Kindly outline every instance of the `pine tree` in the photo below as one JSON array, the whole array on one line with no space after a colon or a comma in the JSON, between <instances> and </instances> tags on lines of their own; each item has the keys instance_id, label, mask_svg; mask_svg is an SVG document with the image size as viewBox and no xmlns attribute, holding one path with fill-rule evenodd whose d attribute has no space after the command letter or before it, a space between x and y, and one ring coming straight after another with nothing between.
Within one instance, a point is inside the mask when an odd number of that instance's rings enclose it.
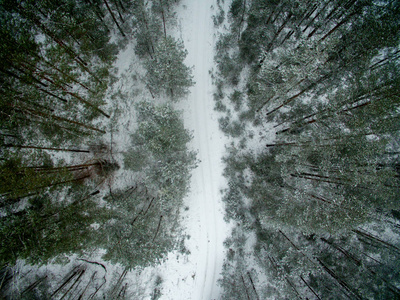
<instances>
[{"instance_id":1,"label":"pine tree","mask_svg":"<svg viewBox=\"0 0 400 300\"><path fill-rule=\"evenodd\" d=\"M165 93L172 101L176 101L186 95L193 84L191 69L184 64L184 60L187 54L186 50L184 50L183 43L176 41L171 37L168 37L164 39L160 39L155 47L154 59L147 60L146 64L147 76L147 86L156 94Z\"/></svg>"}]
</instances>

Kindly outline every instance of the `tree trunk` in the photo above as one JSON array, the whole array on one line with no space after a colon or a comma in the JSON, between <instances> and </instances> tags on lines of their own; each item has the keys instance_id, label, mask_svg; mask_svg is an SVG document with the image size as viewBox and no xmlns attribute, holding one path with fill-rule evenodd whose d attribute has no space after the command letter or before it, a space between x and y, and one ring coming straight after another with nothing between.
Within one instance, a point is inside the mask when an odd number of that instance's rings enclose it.
<instances>
[{"instance_id":1,"label":"tree trunk","mask_svg":"<svg viewBox=\"0 0 400 300\"><path fill-rule=\"evenodd\" d=\"M79 272L80 273L81 270L78 269L78 270L73 271L71 275L62 283L62 285L53 292L50 297L52 298L63 288L76 276L77 276Z\"/></svg>"},{"instance_id":2,"label":"tree trunk","mask_svg":"<svg viewBox=\"0 0 400 300\"><path fill-rule=\"evenodd\" d=\"M43 25L41 21L36 17L26 12L24 8L19 4L17 4L17 7L20 13L28 19L30 20L47 35L50 37L59 45L69 54L70 54L75 61L81 66L86 68L87 63L80 58L75 52L62 41L57 38L45 25Z\"/></svg>"},{"instance_id":3,"label":"tree trunk","mask_svg":"<svg viewBox=\"0 0 400 300\"><path fill-rule=\"evenodd\" d=\"M300 175L309 176L320 178L336 180L341 181L347 181L346 179L337 177L333 177L325 176L317 174L301 172L300 174L299 172Z\"/></svg>"},{"instance_id":4,"label":"tree trunk","mask_svg":"<svg viewBox=\"0 0 400 300\"><path fill-rule=\"evenodd\" d=\"M111 293L109 294L111 294L111 298L114 299L115 299L114 296L116 295L114 295L118 289L121 285L125 278L127 274L128 270L126 267L124 270L118 279L118 280L113 289Z\"/></svg>"},{"instance_id":5,"label":"tree trunk","mask_svg":"<svg viewBox=\"0 0 400 300\"><path fill-rule=\"evenodd\" d=\"M89 296L88 300L90 300L94 299L94 298L98 292L107 281L105 275L103 278L104 280L102 284L98 286L94 292Z\"/></svg>"},{"instance_id":6,"label":"tree trunk","mask_svg":"<svg viewBox=\"0 0 400 300\"><path fill-rule=\"evenodd\" d=\"M126 13L126 8L124 7L122 2L120 1L122 0L118 0L118 2L124 13L125 11Z\"/></svg>"},{"instance_id":7,"label":"tree trunk","mask_svg":"<svg viewBox=\"0 0 400 300\"><path fill-rule=\"evenodd\" d=\"M70 287L64 294L60 299L60 300L64 299L64 298L72 289L78 282L82 276L85 272L85 270L83 269L81 270L80 271L79 276L78 276Z\"/></svg>"},{"instance_id":8,"label":"tree trunk","mask_svg":"<svg viewBox=\"0 0 400 300\"><path fill-rule=\"evenodd\" d=\"M20 76L14 72L13 72L10 70L4 70L0 69L0 73L1 72L11 77L18 79L20 82L25 83L29 85L31 85L39 89L33 82L30 82L24 79ZM48 87L45 84L39 81L38 83L42 85L44 87Z\"/></svg>"},{"instance_id":9,"label":"tree trunk","mask_svg":"<svg viewBox=\"0 0 400 300\"><path fill-rule=\"evenodd\" d=\"M45 150L58 151L69 152L90 153L90 151L88 150L73 149L57 148L46 147L34 146L18 145L8 144L4 144L6 145L1 145L1 147L8 147L26 149L34 149Z\"/></svg>"},{"instance_id":10,"label":"tree trunk","mask_svg":"<svg viewBox=\"0 0 400 300\"><path fill-rule=\"evenodd\" d=\"M116 8L121 22L123 23L125 22L122 16L121 12L119 8L119 4L122 2L113 0L113 2Z\"/></svg>"},{"instance_id":11,"label":"tree trunk","mask_svg":"<svg viewBox=\"0 0 400 300\"><path fill-rule=\"evenodd\" d=\"M51 187L59 185L61 185L69 183L75 182L86 179L90 177L90 175L86 175L79 178L70 180L69 180L58 182L48 185L40 186L34 189L39 189L44 188Z\"/></svg>"},{"instance_id":12,"label":"tree trunk","mask_svg":"<svg viewBox=\"0 0 400 300\"><path fill-rule=\"evenodd\" d=\"M379 238L367 232L364 232L360 230L354 229L356 230L351 230L357 234L357 235L362 236L372 241L378 242L379 243L385 246L386 248L391 249L396 252L399 253L400 253L400 248L397 247L387 242L386 242Z\"/></svg>"},{"instance_id":13,"label":"tree trunk","mask_svg":"<svg viewBox=\"0 0 400 300\"><path fill-rule=\"evenodd\" d=\"M318 4L315 4L307 14L306 12L304 16L301 20L298 25L298 27L299 29L304 20L309 18L315 11L318 7Z\"/></svg>"},{"instance_id":14,"label":"tree trunk","mask_svg":"<svg viewBox=\"0 0 400 300\"><path fill-rule=\"evenodd\" d=\"M241 36L241 32L242 24L244 20L244 17L246 9L246 0L244 0L243 3L243 9L241 17L238 28L238 43L239 41Z\"/></svg>"},{"instance_id":15,"label":"tree trunk","mask_svg":"<svg viewBox=\"0 0 400 300\"><path fill-rule=\"evenodd\" d=\"M257 109L256 110L257 113L261 111L265 106L265 105L271 101L271 100L275 98L275 96L273 96L269 98L264 102L263 102L261 106Z\"/></svg>"},{"instance_id":16,"label":"tree trunk","mask_svg":"<svg viewBox=\"0 0 400 300\"><path fill-rule=\"evenodd\" d=\"M275 41L280 34L281 32L285 27L287 23L291 18L293 14L290 11L288 15L273 37L267 49L267 51L270 51Z\"/></svg>"},{"instance_id":17,"label":"tree trunk","mask_svg":"<svg viewBox=\"0 0 400 300\"><path fill-rule=\"evenodd\" d=\"M37 280L26 288L24 291L22 291L21 295L25 294L25 293L30 291L37 287L38 285L48 277L46 274L45 276ZM1 288L1 284L0 286Z\"/></svg>"},{"instance_id":18,"label":"tree trunk","mask_svg":"<svg viewBox=\"0 0 400 300\"><path fill-rule=\"evenodd\" d=\"M122 35L123 37L127 37L126 36L116 19L114 15L107 2L107 0L103 0L104 4L106 5L107 9L109 12L112 18L118 29Z\"/></svg>"},{"instance_id":19,"label":"tree trunk","mask_svg":"<svg viewBox=\"0 0 400 300\"><path fill-rule=\"evenodd\" d=\"M335 25L331 30L320 39L320 42L322 42L332 34L343 25L349 21L356 13L354 12Z\"/></svg>"},{"instance_id":20,"label":"tree trunk","mask_svg":"<svg viewBox=\"0 0 400 300\"><path fill-rule=\"evenodd\" d=\"M293 35L295 31L294 30L290 30L292 31L289 31L287 35L285 37L280 44L281 47L286 41L287 40Z\"/></svg>"},{"instance_id":21,"label":"tree trunk","mask_svg":"<svg viewBox=\"0 0 400 300\"><path fill-rule=\"evenodd\" d=\"M277 19L280 15L282 12L284 8L284 5L280 5L279 10L274 18L271 23L273 24L275 23Z\"/></svg>"},{"instance_id":22,"label":"tree trunk","mask_svg":"<svg viewBox=\"0 0 400 300\"><path fill-rule=\"evenodd\" d=\"M43 58L42 57L42 61L46 64L49 65L49 66L63 75L67 78L71 80L80 85L80 86L93 93L96 93L84 84L80 82L74 78L70 75L61 70L53 64L52 63L47 61Z\"/></svg>"},{"instance_id":23,"label":"tree trunk","mask_svg":"<svg viewBox=\"0 0 400 300\"><path fill-rule=\"evenodd\" d=\"M92 104L78 95L74 93L68 91L64 91L79 100L81 102L90 107L94 110L98 112L108 118L110 118L110 115L106 114L103 110L100 109L96 106Z\"/></svg>"},{"instance_id":24,"label":"tree trunk","mask_svg":"<svg viewBox=\"0 0 400 300\"><path fill-rule=\"evenodd\" d=\"M154 241L158 234L160 227L163 216L161 214L159 221L156 232L153 238L152 242L154 242Z\"/></svg>"},{"instance_id":25,"label":"tree trunk","mask_svg":"<svg viewBox=\"0 0 400 300\"><path fill-rule=\"evenodd\" d=\"M277 231L282 234L286 240L290 241L289 242L296 250L300 251L300 250L287 236L280 230Z\"/></svg>"},{"instance_id":26,"label":"tree trunk","mask_svg":"<svg viewBox=\"0 0 400 300\"><path fill-rule=\"evenodd\" d=\"M341 280L339 276L337 275L328 267L318 258L316 258L317 260L326 272L342 287L348 292L354 295L356 299L363 300L361 296L359 295L354 291L342 280Z\"/></svg>"},{"instance_id":27,"label":"tree trunk","mask_svg":"<svg viewBox=\"0 0 400 300\"><path fill-rule=\"evenodd\" d=\"M34 106L37 108L39 108L47 111L54 112L54 109L46 107L46 106L36 103L30 101L25 98L24 98L20 96L14 96L14 99L18 101L29 105Z\"/></svg>"},{"instance_id":28,"label":"tree trunk","mask_svg":"<svg viewBox=\"0 0 400 300\"><path fill-rule=\"evenodd\" d=\"M147 208L143 214L144 215L146 215L148 211L152 205L154 200L155 200L155 197L153 197L150 202Z\"/></svg>"},{"instance_id":29,"label":"tree trunk","mask_svg":"<svg viewBox=\"0 0 400 300\"><path fill-rule=\"evenodd\" d=\"M323 179L315 178L302 175L298 174L289 174L293 177L301 178L315 181L323 182L333 184L344 185L343 183L339 182L332 181Z\"/></svg>"},{"instance_id":30,"label":"tree trunk","mask_svg":"<svg viewBox=\"0 0 400 300\"><path fill-rule=\"evenodd\" d=\"M145 13L143 6L142 8L142 13L143 21L146 27L146 31L147 30L151 46L153 54L155 54L155 51L153 42L151 38L150 32L148 24ZM152 55L149 53L152 59L153 59Z\"/></svg>"},{"instance_id":31,"label":"tree trunk","mask_svg":"<svg viewBox=\"0 0 400 300\"><path fill-rule=\"evenodd\" d=\"M332 204L332 202L325 199L321 197L313 195L314 194L309 194L311 197L326 203L331 204Z\"/></svg>"},{"instance_id":32,"label":"tree trunk","mask_svg":"<svg viewBox=\"0 0 400 300\"><path fill-rule=\"evenodd\" d=\"M69 166L55 167L36 166L32 167L24 167L27 169L32 169L36 171L37 172L48 172L64 170L71 170L82 169L86 169L92 166L101 166L101 163L99 162L94 162L96 163L82 164Z\"/></svg>"},{"instance_id":33,"label":"tree trunk","mask_svg":"<svg viewBox=\"0 0 400 300\"><path fill-rule=\"evenodd\" d=\"M284 106L291 102L303 94L311 89L324 80L330 76L330 74L323 76L318 80L316 82L312 83L301 91L295 95L291 97L285 101L279 106L272 110L267 113L266 115L269 115L274 112L278 110Z\"/></svg>"},{"instance_id":34,"label":"tree trunk","mask_svg":"<svg viewBox=\"0 0 400 300\"><path fill-rule=\"evenodd\" d=\"M20 81L30 85L34 85L34 83L33 82L35 82L39 84L44 87L48 87L48 85L47 85L36 78L31 74L28 73L21 69L14 66L12 66L13 68L29 78L34 81L32 82L30 82L14 72L9 69L0 69L0 71L6 74L19 80Z\"/></svg>"},{"instance_id":35,"label":"tree trunk","mask_svg":"<svg viewBox=\"0 0 400 300\"><path fill-rule=\"evenodd\" d=\"M81 300L86 292L86 291L91 283L92 283L97 273L97 271L93 272L93 273L90 279L87 284L83 290L80 294L78 300Z\"/></svg>"},{"instance_id":36,"label":"tree trunk","mask_svg":"<svg viewBox=\"0 0 400 300\"><path fill-rule=\"evenodd\" d=\"M38 67L31 64L30 62L26 61L23 63L21 63L21 66L29 70L32 74L36 74L41 77L40 78L45 80L56 86L62 88L60 89L66 90L66 87L62 86L61 84L57 83L52 79L49 77L53 75L43 70ZM63 83L70 88L74 88L73 87L66 83Z\"/></svg>"},{"instance_id":37,"label":"tree trunk","mask_svg":"<svg viewBox=\"0 0 400 300\"><path fill-rule=\"evenodd\" d=\"M69 102L67 101L69 100L67 100L52 93L44 89L37 87L35 87L39 90L55 98L60 100L65 103Z\"/></svg>"},{"instance_id":38,"label":"tree trunk","mask_svg":"<svg viewBox=\"0 0 400 300\"><path fill-rule=\"evenodd\" d=\"M247 272L247 274L249 278L253 289L257 299L259 299L259 297L255 287L254 283L250 274L250 272Z\"/></svg>"},{"instance_id":39,"label":"tree trunk","mask_svg":"<svg viewBox=\"0 0 400 300\"><path fill-rule=\"evenodd\" d=\"M361 266L362 265L361 261L356 258L344 249L338 246L333 243L322 237L320 239L325 243L329 244L329 245L337 250L343 254L348 258L354 262L357 266Z\"/></svg>"},{"instance_id":40,"label":"tree trunk","mask_svg":"<svg viewBox=\"0 0 400 300\"><path fill-rule=\"evenodd\" d=\"M290 143L280 143L270 144L266 144L266 147L270 147L281 146L292 145L301 146L297 143L293 142L288 142Z\"/></svg>"},{"instance_id":41,"label":"tree trunk","mask_svg":"<svg viewBox=\"0 0 400 300\"><path fill-rule=\"evenodd\" d=\"M78 54L64 43L64 42L60 40L48 29L37 19L33 17L33 21L35 24L37 26L47 35L51 37L59 46L65 50L67 54L71 56L73 60L74 60L89 74L97 81L102 84L102 81L88 69L87 64L84 60L80 58Z\"/></svg>"},{"instance_id":42,"label":"tree trunk","mask_svg":"<svg viewBox=\"0 0 400 300\"><path fill-rule=\"evenodd\" d=\"M265 21L265 26L269 25L270 22L274 13L275 13L275 11L278 6L274 6L274 7L270 14L269 15L269 16L266 22Z\"/></svg>"},{"instance_id":43,"label":"tree trunk","mask_svg":"<svg viewBox=\"0 0 400 300\"><path fill-rule=\"evenodd\" d=\"M330 19L336 12L339 8L341 4L344 1L342 0L338 1L338 4L333 8L325 19L325 23L327 24L330 20Z\"/></svg>"},{"instance_id":44,"label":"tree trunk","mask_svg":"<svg viewBox=\"0 0 400 300\"><path fill-rule=\"evenodd\" d=\"M247 299L250 300L250 299L247 289L243 276L242 274L241 277L242 281L247 297Z\"/></svg>"},{"instance_id":45,"label":"tree trunk","mask_svg":"<svg viewBox=\"0 0 400 300\"><path fill-rule=\"evenodd\" d=\"M65 118L53 115L47 113L41 112L26 108L22 108L16 107L19 109L24 112L28 112L30 114L34 116L38 116L42 118L50 118L55 120L64 122L72 124L91 130L101 133L105 134L106 132L97 128L75 121Z\"/></svg>"},{"instance_id":46,"label":"tree trunk","mask_svg":"<svg viewBox=\"0 0 400 300\"><path fill-rule=\"evenodd\" d=\"M310 27L319 16L326 8L329 5L330 1L326 1L325 5L321 8L322 9L317 12L317 13L307 25L305 29L303 29L303 33ZM307 40L310 36L310 33L307 38Z\"/></svg>"},{"instance_id":47,"label":"tree trunk","mask_svg":"<svg viewBox=\"0 0 400 300\"><path fill-rule=\"evenodd\" d=\"M372 70L376 68L377 66L383 62L387 61L388 60L398 60L399 56L396 56L396 54L400 53L400 50L399 50L395 51L396 52L390 54L386 57L380 60L369 67L370 70Z\"/></svg>"},{"instance_id":48,"label":"tree trunk","mask_svg":"<svg viewBox=\"0 0 400 300\"><path fill-rule=\"evenodd\" d=\"M300 276L301 280L302 280L311 292L315 295L318 300L322 300L310 285L305 281L301 275Z\"/></svg>"},{"instance_id":49,"label":"tree trunk","mask_svg":"<svg viewBox=\"0 0 400 300\"><path fill-rule=\"evenodd\" d=\"M162 2L163 1L159 0L161 11L162 19L163 23L164 35L165 40L167 36L166 30L166 26L164 12L162 4Z\"/></svg>"},{"instance_id":50,"label":"tree trunk","mask_svg":"<svg viewBox=\"0 0 400 300\"><path fill-rule=\"evenodd\" d=\"M290 281L288 277L285 277L285 278L287 282L291 287L294 291L298 298L302 299L302 298L296 288L294 284Z\"/></svg>"},{"instance_id":51,"label":"tree trunk","mask_svg":"<svg viewBox=\"0 0 400 300\"><path fill-rule=\"evenodd\" d=\"M52 125L56 126L56 127L65 131L69 133L80 137L88 134L87 133L87 132L79 130L75 128L70 128L63 126L62 126L58 123L53 123ZM48 122L42 121L39 119L24 118L20 116L17 116L17 119L22 120L25 122L31 122L37 124L44 124L47 126L48 126Z\"/></svg>"}]
</instances>

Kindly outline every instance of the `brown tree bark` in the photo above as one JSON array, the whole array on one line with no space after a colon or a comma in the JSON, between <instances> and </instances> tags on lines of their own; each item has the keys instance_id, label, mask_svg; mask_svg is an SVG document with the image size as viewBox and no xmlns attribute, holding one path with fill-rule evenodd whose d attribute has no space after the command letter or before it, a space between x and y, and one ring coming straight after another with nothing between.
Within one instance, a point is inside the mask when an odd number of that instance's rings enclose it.
<instances>
[{"instance_id":1,"label":"brown tree bark","mask_svg":"<svg viewBox=\"0 0 400 300\"><path fill-rule=\"evenodd\" d=\"M314 290L304 279L300 274L301 281L302 280L311 292L315 295L318 300L322 300Z\"/></svg>"},{"instance_id":2,"label":"brown tree bark","mask_svg":"<svg viewBox=\"0 0 400 300\"><path fill-rule=\"evenodd\" d=\"M344 18L343 20L339 22L327 33L320 39L320 42L322 42L337 30L342 26L348 22L352 17L356 15L356 12L353 12L353 13Z\"/></svg>"},{"instance_id":3,"label":"brown tree bark","mask_svg":"<svg viewBox=\"0 0 400 300\"><path fill-rule=\"evenodd\" d=\"M161 214L159 221L156 231L155 235L154 236L152 242L154 242L158 234L160 227L163 216Z\"/></svg>"},{"instance_id":4,"label":"brown tree bark","mask_svg":"<svg viewBox=\"0 0 400 300\"><path fill-rule=\"evenodd\" d=\"M27 108L23 108L17 107L17 109L19 109L24 112L26 112L29 114L43 118L50 118L54 120L60 121L72 124L91 130L101 133L105 134L106 132L103 130L96 128L92 126L88 125L75 121L65 118L46 113L37 111Z\"/></svg>"},{"instance_id":5,"label":"brown tree bark","mask_svg":"<svg viewBox=\"0 0 400 300\"><path fill-rule=\"evenodd\" d=\"M6 145L1 145L1 147L8 147L26 149L33 149L46 150L57 151L70 152L89 153L91 152L89 150L71 149L60 148L44 147L36 146L20 145L8 144L4 144Z\"/></svg>"},{"instance_id":6,"label":"brown tree bark","mask_svg":"<svg viewBox=\"0 0 400 300\"><path fill-rule=\"evenodd\" d=\"M378 242L379 243L387 248L392 250L398 253L400 253L400 248L397 247L387 242L386 242L379 238L367 232L362 231L358 229L354 229L356 230L351 230L358 235L366 238L372 241Z\"/></svg>"},{"instance_id":7,"label":"brown tree bark","mask_svg":"<svg viewBox=\"0 0 400 300\"><path fill-rule=\"evenodd\" d=\"M249 278L253 289L257 299L259 299L259 297L255 287L254 283L250 274L250 272L247 272L247 274Z\"/></svg>"},{"instance_id":8,"label":"brown tree bark","mask_svg":"<svg viewBox=\"0 0 400 300\"><path fill-rule=\"evenodd\" d=\"M326 272L342 287L348 292L354 295L356 299L360 300L364 300L363 299L358 293L354 291L348 286L346 282L345 282L334 272L325 264L318 258L317 259L317 260Z\"/></svg>"},{"instance_id":9,"label":"brown tree bark","mask_svg":"<svg viewBox=\"0 0 400 300\"><path fill-rule=\"evenodd\" d=\"M166 29L166 25L165 20L164 11L163 7L162 2L163 1L159 0L161 11L162 19L163 23L164 35L165 40L167 36Z\"/></svg>"},{"instance_id":10,"label":"brown tree bark","mask_svg":"<svg viewBox=\"0 0 400 300\"><path fill-rule=\"evenodd\" d=\"M250 300L250 297L247 290L247 287L244 280L243 275L241 275L242 282L247 296L247 299Z\"/></svg>"},{"instance_id":11,"label":"brown tree bark","mask_svg":"<svg viewBox=\"0 0 400 300\"><path fill-rule=\"evenodd\" d=\"M268 47L267 46L267 51L269 51L271 50L273 45L280 34L293 15L290 11L288 14L288 15L284 21L281 25L278 30L274 35Z\"/></svg>"},{"instance_id":12,"label":"brown tree bark","mask_svg":"<svg viewBox=\"0 0 400 300\"><path fill-rule=\"evenodd\" d=\"M112 18L118 29L122 35L123 37L127 37L126 36L119 24L114 15L114 14L110 8L109 5L106 0L103 0L104 4L106 5L107 9L109 12Z\"/></svg>"}]
</instances>

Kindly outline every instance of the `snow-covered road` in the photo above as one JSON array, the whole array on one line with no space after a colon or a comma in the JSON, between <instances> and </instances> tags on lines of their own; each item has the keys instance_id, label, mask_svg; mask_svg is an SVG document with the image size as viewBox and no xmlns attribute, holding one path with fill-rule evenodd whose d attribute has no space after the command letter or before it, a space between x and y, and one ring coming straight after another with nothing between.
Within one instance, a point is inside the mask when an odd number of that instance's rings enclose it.
<instances>
[{"instance_id":1,"label":"snow-covered road","mask_svg":"<svg viewBox=\"0 0 400 300\"><path fill-rule=\"evenodd\" d=\"M187 15L182 18L183 38L188 51L187 64L194 65L194 79L196 83L193 89L189 100L190 108L185 110L186 126L194 131L194 148L199 150L199 158L201 162L198 168L194 171L192 181L192 193L190 197L190 207L193 213L192 217L197 221L193 228L189 229L193 237L196 237L199 254L196 269L196 279L192 299L218 299L219 291L216 282L221 271L224 253L223 242L227 226L223 220L223 210L220 191L222 187L222 176L223 166L221 160L224 150L225 139L219 130L216 113L213 111L214 103L212 95L212 85L209 71L213 67L214 27L211 18L212 14L211 5L215 4L213 0L187 0Z\"/></svg>"},{"instance_id":2,"label":"snow-covered road","mask_svg":"<svg viewBox=\"0 0 400 300\"><path fill-rule=\"evenodd\" d=\"M185 242L191 253L186 262L169 262L166 266L163 293L162 299L182 299L203 300L218 299L220 292L217 282L220 276L224 255L223 242L228 233L228 225L223 221L224 211L220 190L224 185L222 157L225 149L226 140L223 134L219 129L217 113L213 109L214 105L212 84L209 70L213 68L214 28L211 16L214 12L211 6L216 6L215 0L183 0L178 11L178 19L180 30L177 37L182 39L188 52L185 63L190 66L194 66L193 73L196 84L192 87L190 97L179 106L184 110L185 127L193 131L194 138L191 147L198 151L199 167L193 171L190 193L187 197L185 204L190 209L184 213L184 225L187 229L186 233L191 237Z\"/></svg>"}]
</instances>

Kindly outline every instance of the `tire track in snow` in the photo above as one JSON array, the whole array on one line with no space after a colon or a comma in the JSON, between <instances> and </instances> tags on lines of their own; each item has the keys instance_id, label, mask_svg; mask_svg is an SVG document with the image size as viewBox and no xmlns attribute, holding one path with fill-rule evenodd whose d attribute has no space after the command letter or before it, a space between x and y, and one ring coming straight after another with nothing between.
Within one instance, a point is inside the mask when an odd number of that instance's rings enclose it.
<instances>
[{"instance_id":1,"label":"tire track in snow","mask_svg":"<svg viewBox=\"0 0 400 300\"><path fill-rule=\"evenodd\" d=\"M195 218L191 222L199 225L188 229L189 233L196 241L198 253L193 253L193 258L197 257L194 284L191 300L203 300L217 299L219 295L219 288L216 282L221 271L224 255L223 241L226 237L227 225L223 220L223 206L219 190L223 187L224 180L222 175L223 167L221 159L224 152L225 139L219 129L216 115L214 111L214 101L212 95L212 86L209 71L213 66L213 39L214 29L211 17L212 13L210 6L215 5L215 0L185 0L182 4L186 6L186 15L182 20L182 35L188 54L186 62L189 66L194 66L193 76L196 83L192 90L188 100L189 109L185 109L185 118L186 126L194 132L193 148L199 150L198 157L201 161L198 168L193 172L192 184L189 218Z\"/></svg>"}]
</instances>

